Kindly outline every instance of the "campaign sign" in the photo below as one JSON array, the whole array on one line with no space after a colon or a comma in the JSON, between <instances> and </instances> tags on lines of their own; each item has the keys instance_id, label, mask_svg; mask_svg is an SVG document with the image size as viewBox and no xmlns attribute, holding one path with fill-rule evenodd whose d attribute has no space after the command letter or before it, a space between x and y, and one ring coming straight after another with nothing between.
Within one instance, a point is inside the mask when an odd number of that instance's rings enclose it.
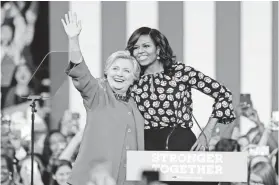
<instances>
[{"instance_id":1,"label":"campaign sign","mask_svg":"<svg viewBox=\"0 0 279 185\"><path fill-rule=\"evenodd\" d=\"M160 175L160 181L195 181L218 182L247 182L248 166L248 152L203 152L161 151L127 151L127 164L126 179L129 181L137 181L141 180L143 171L158 171Z\"/></svg>"}]
</instances>

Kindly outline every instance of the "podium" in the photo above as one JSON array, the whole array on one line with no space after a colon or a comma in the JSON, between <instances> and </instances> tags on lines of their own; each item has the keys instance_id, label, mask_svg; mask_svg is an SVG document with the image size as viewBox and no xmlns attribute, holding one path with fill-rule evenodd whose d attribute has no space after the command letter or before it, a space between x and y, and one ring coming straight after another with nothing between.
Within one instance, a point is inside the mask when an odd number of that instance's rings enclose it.
<instances>
[{"instance_id":1,"label":"podium","mask_svg":"<svg viewBox=\"0 0 279 185\"><path fill-rule=\"evenodd\" d=\"M127 151L127 163L126 180L131 181L137 181L141 180L142 174L145 171L159 171L159 181L193 181L216 182L247 182L248 172L248 152L210 152L178 151Z\"/></svg>"}]
</instances>

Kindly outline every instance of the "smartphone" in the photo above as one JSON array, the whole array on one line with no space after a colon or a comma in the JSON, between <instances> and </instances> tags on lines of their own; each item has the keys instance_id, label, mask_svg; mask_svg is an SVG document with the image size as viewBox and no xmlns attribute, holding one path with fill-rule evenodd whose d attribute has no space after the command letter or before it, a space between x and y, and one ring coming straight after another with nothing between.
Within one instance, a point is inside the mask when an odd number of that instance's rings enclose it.
<instances>
[{"instance_id":1,"label":"smartphone","mask_svg":"<svg viewBox=\"0 0 279 185\"><path fill-rule=\"evenodd\" d=\"M160 177L159 176L159 172L157 171L143 171L142 174L142 180L146 182L147 185L148 183L148 185L155 181L159 181Z\"/></svg>"},{"instance_id":2,"label":"smartphone","mask_svg":"<svg viewBox=\"0 0 279 185\"><path fill-rule=\"evenodd\" d=\"M243 104L247 105L248 106L253 106L251 99L251 95L249 94L240 94L240 103Z\"/></svg>"}]
</instances>

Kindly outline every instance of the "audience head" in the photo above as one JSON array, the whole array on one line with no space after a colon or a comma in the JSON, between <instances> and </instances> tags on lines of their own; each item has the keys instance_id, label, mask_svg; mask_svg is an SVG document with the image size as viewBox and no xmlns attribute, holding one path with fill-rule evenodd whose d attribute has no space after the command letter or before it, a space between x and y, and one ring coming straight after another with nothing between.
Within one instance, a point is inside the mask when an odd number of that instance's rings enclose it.
<instances>
[{"instance_id":1,"label":"audience head","mask_svg":"<svg viewBox=\"0 0 279 185\"><path fill-rule=\"evenodd\" d=\"M45 164L48 164L50 158L52 157L57 158L62 152L65 148L67 144L65 136L58 130L51 130L47 135L44 142L43 157L44 162L45 160Z\"/></svg>"},{"instance_id":2,"label":"audience head","mask_svg":"<svg viewBox=\"0 0 279 185\"><path fill-rule=\"evenodd\" d=\"M225 151L227 152L240 151L240 146L237 142L236 140L230 139L222 139L219 141L218 142L215 147L215 151Z\"/></svg>"},{"instance_id":3,"label":"audience head","mask_svg":"<svg viewBox=\"0 0 279 185\"><path fill-rule=\"evenodd\" d=\"M57 185L68 185L67 182L68 179L71 173L72 169L72 165L70 161L64 160L56 160L53 164L51 171L52 173L52 177Z\"/></svg>"},{"instance_id":4,"label":"audience head","mask_svg":"<svg viewBox=\"0 0 279 185\"><path fill-rule=\"evenodd\" d=\"M35 88L35 78L33 78L31 79L32 76L34 71L33 66L32 66L28 63L21 63L23 64L18 64L15 68L13 74L11 84L11 86L21 85L25 85L29 87L30 88Z\"/></svg>"},{"instance_id":5,"label":"audience head","mask_svg":"<svg viewBox=\"0 0 279 185\"><path fill-rule=\"evenodd\" d=\"M13 159L12 159L6 155L5 154L1 154L1 184L11 181L13 177Z\"/></svg>"}]
</instances>

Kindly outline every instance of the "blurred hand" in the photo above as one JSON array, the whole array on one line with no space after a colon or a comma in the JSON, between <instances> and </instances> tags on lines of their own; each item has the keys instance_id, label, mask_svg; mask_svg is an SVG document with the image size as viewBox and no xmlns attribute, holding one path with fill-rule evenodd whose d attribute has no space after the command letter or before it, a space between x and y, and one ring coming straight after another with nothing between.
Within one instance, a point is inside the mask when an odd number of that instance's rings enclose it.
<instances>
[{"instance_id":1,"label":"blurred hand","mask_svg":"<svg viewBox=\"0 0 279 185\"><path fill-rule=\"evenodd\" d=\"M243 148L242 152L248 151L249 153L249 150L254 149L259 145L253 144L249 144Z\"/></svg>"},{"instance_id":2,"label":"blurred hand","mask_svg":"<svg viewBox=\"0 0 279 185\"><path fill-rule=\"evenodd\" d=\"M254 108L250 107L244 112L243 111L243 116L247 117L249 120L257 124L258 126L261 122L260 120L257 112Z\"/></svg>"},{"instance_id":3,"label":"blurred hand","mask_svg":"<svg viewBox=\"0 0 279 185\"><path fill-rule=\"evenodd\" d=\"M25 14L28 24L34 24L37 19L37 16L33 11L29 10L25 12L27 13Z\"/></svg>"},{"instance_id":4,"label":"blurred hand","mask_svg":"<svg viewBox=\"0 0 279 185\"><path fill-rule=\"evenodd\" d=\"M91 174L91 177L90 182L87 183L87 185L116 185L116 183L112 176L107 172L105 171L97 171L99 172L95 172Z\"/></svg>"},{"instance_id":5,"label":"blurred hand","mask_svg":"<svg viewBox=\"0 0 279 185\"><path fill-rule=\"evenodd\" d=\"M65 110L62 120L63 122L67 122L71 120L72 118L72 112L69 110Z\"/></svg>"},{"instance_id":6,"label":"blurred hand","mask_svg":"<svg viewBox=\"0 0 279 185\"><path fill-rule=\"evenodd\" d=\"M77 37L80 33L82 28L81 25L81 21L79 20L77 20L77 16L76 13L69 12L68 14L65 14L65 20L63 19L61 19L64 29L69 38L69 39Z\"/></svg>"},{"instance_id":7,"label":"blurred hand","mask_svg":"<svg viewBox=\"0 0 279 185\"><path fill-rule=\"evenodd\" d=\"M63 135L68 136L70 129L72 126L72 112L70 110L66 110L64 113L63 118L62 116L61 127L60 131Z\"/></svg>"},{"instance_id":8,"label":"blurred hand","mask_svg":"<svg viewBox=\"0 0 279 185\"><path fill-rule=\"evenodd\" d=\"M85 129L82 129L78 131L75 136L77 139L77 140L81 141L83 136L84 130Z\"/></svg>"},{"instance_id":9,"label":"blurred hand","mask_svg":"<svg viewBox=\"0 0 279 185\"><path fill-rule=\"evenodd\" d=\"M6 17L9 18L16 17L14 16L20 15L20 11L19 10L15 4L15 2L7 2L9 3L5 3L3 7L5 9L6 13Z\"/></svg>"},{"instance_id":10,"label":"blurred hand","mask_svg":"<svg viewBox=\"0 0 279 185\"><path fill-rule=\"evenodd\" d=\"M243 103L239 103L241 104L238 104L235 110L236 116L239 117L243 115L243 111L246 107L247 106Z\"/></svg>"}]
</instances>

